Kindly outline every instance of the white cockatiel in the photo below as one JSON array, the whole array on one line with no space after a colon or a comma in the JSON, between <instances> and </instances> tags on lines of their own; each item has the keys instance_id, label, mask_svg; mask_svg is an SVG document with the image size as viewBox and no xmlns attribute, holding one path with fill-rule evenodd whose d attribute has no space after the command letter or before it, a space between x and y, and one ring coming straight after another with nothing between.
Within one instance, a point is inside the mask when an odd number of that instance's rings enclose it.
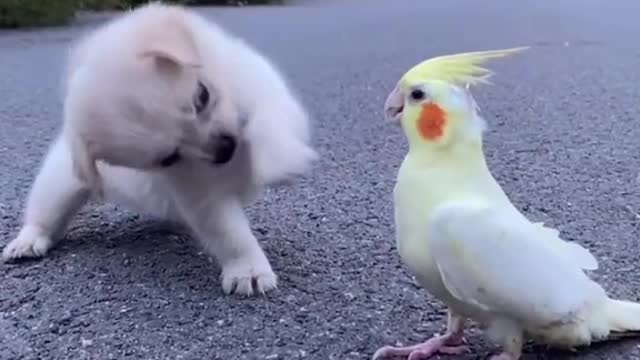
<instances>
[{"instance_id":1,"label":"white cockatiel","mask_svg":"<svg viewBox=\"0 0 640 360\"><path fill-rule=\"evenodd\" d=\"M385 115L387 119L401 124L410 148L400 168L394 193L397 244L402 260L424 288L448 306L449 316L446 334L434 337L422 344L405 347L382 346L372 357L377 360L393 356L403 356L411 360L425 359L435 354L459 354L467 350L463 343L464 319L472 319L480 323L491 339L503 347L502 353L492 356L493 360L515 360L520 358L524 339L530 338L551 346L572 348L617 336L631 335L640 330L640 304L609 298L602 287L587 276L584 271L597 269L598 263L589 251L578 244L560 239L558 231L530 221L515 208L490 173L483 153L482 138L485 123L469 90L469 85L486 82L492 73L481 66L486 60L510 55L526 48L510 49L459 54L439 57L422 62L406 72L385 102Z\"/></svg>"}]
</instances>

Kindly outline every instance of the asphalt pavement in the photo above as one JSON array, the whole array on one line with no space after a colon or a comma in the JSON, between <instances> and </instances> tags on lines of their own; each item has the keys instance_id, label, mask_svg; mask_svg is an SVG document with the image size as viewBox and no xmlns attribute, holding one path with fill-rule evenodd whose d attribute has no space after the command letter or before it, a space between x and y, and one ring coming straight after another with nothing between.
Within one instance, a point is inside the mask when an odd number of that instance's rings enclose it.
<instances>
[{"instance_id":1,"label":"asphalt pavement","mask_svg":"<svg viewBox=\"0 0 640 360\"><path fill-rule=\"evenodd\" d=\"M592 274L612 296L640 301L640 175L640 22L640 2L581 0L523 2L509 1L347 0L307 2L288 7L202 8L198 10L247 39L279 65L314 116L314 142L322 157L311 175L287 187L274 189L250 209L253 227L280 278L280 289L263 297L246 299L222 294L217 266L204 256L187 234L166 224L108 205L86 207L74 221L63 243L41 261L0 265L0 359L302 359L335 360L367 359L382 344L418 342L445 328L444 308L416 284L401 263L395 249L391 195L395 175L407 146L398 128L384 123L381 110L386 95L406 68L428 57L455 52L530 45L533 49L491 66L498 72L493 85L473 91L490 126L485 142L490 168L518 208L534 219L558 228L564 238L586 245L600 260L600 268ZM41 30L0 32L0 246L4 246L18 232L23 200L61 117L60 72L68 43L109 16L87 15L69 27ZM523 359L640 359L640 339L582 348L577 354L550 351L527 345ZM473 328L467 337L473 353L455 358L460 360L483 359L498 349Z\"/></svg>"}]
</instances>

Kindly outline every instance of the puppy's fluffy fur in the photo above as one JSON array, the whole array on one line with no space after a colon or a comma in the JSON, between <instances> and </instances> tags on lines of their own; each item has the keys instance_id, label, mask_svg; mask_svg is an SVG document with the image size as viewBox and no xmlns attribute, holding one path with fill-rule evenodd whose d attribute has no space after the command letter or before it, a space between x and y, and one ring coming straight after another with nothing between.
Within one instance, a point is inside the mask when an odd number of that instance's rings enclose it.
<instances>
[{"instance_id":1,"label":"puppy's fluffy fur","mask_svg":"<svg viewBox=\"0 0 640 360\"><path fill-rule=\"evenodd\" d=\"M306 172L317 155L311 147L308 115L273 65L250 46L213 23L209 22L185 8L154 3L128 13L98 29L79 41L70 53L66 78L66 91L63 126L45 158L27 199L23 225L17 237L2 250L4 259L43 256L63 234L68 223L81 207L92 197L162 218L181 222L190 228L203 247L217 260L222 269L222 286L225 292L247 294L267 291L276 287L277 278L251 229L243 208L266 186ZM222 135L237 141L231 160L215 161ZM171 155L179 155L179 161L167 167L159 167L160 162Z\"/></svg>"}]
</instances>

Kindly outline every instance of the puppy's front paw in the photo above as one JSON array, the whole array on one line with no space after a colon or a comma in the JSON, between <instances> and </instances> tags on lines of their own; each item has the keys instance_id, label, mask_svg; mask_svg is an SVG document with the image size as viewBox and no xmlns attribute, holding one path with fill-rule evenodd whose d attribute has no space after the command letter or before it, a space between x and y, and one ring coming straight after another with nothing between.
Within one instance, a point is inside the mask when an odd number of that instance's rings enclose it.
<instances>
[{"instance_id":1,"label":"puppy's front paw","mask_svg":"<svg viewBox=\"0 0 640 360\"><path fill-rule=\"evenodd\" d=\"M31 226L25 226L14 240L9 243L3 250L2 255L3 260L8 261L23 258L32 258L44 256L51 247L53 243L50 237L44 234L42 230L37 227Z\"/></svg>"},{"instance_id":2,"label":"puppy's front paw","mask_svg":"<svg viewBox=\"0 0 640 360\"><path fill-rule=\"evenodd\" d=\"M250 296L256 293L263 294L277 287L277 278L264 254L260 254L260 256L246 257L231 261L223 267L221 276L223 291L227 294L233 293Z\"/></svg>"}]
</instances>

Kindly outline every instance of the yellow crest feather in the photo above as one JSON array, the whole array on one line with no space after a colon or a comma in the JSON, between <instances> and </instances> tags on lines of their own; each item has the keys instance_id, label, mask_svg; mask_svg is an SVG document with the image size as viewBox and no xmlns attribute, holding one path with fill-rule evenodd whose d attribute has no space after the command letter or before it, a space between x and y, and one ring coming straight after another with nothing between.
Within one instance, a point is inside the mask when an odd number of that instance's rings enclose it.
<instances>
[{"instance_id":1,"label":"yellow crest feather","mask_svg":"<svg viewBox=\"0 0 640 360\"><path fill-rule=\"evenodd\" d=\"M401 81L404 85L411 86L423 82L431 80L438 80L450 83L457 86L474 85L478 83L489 83L489 78L495 73L481 66L481 65L491 59L505 57L527 49L530 47L517 47L507 49L471 52L440 56L426 60L414 66L402 76Z\"/></svg>"}]
</instances>

